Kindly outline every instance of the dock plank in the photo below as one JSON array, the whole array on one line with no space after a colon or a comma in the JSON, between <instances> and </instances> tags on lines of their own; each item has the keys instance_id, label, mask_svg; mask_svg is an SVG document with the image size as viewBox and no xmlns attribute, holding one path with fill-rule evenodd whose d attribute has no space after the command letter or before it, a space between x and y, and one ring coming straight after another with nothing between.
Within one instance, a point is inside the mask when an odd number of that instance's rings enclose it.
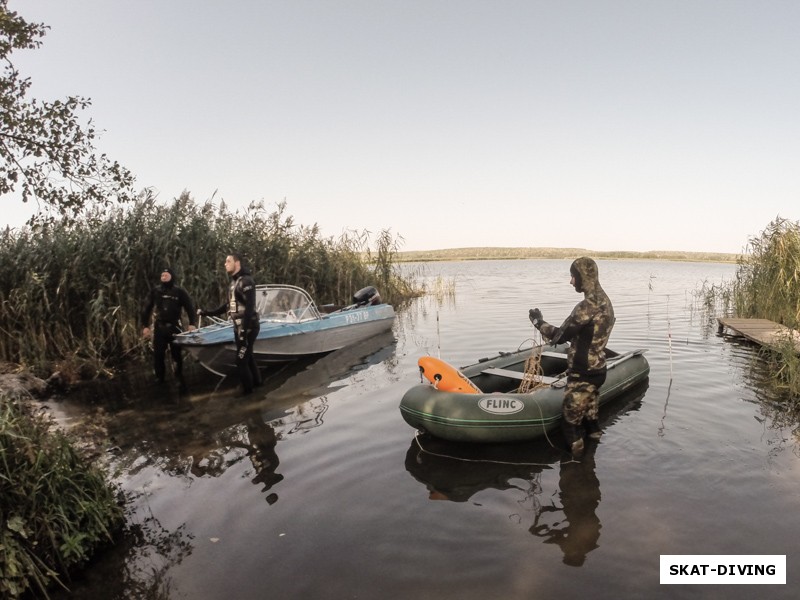
<instances>
[{"instance_id":1,"label":"dock plank","mask_svg":"<svg viewBox=\"0 0 800 600\"><path fill-rule=\"evenodd\" d=\"M788 338L793 338L796 351L800 352L800 332L791 329L767 319L745 318L725 318L718 318L719 326L721 333L726 328L745 338L763 346L774 347L782 343Z\"/></svg>"}]
</instances>

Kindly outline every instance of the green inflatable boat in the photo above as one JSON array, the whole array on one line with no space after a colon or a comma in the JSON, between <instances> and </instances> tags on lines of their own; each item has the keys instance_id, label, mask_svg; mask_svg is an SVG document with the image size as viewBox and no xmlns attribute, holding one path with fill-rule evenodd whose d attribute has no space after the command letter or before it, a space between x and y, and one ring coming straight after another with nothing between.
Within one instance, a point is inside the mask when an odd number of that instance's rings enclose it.
<instances>
[{"instance_id":1,"label":"green inflatable boat","mask_svg":"<svg viewBox=\"0 0 800 600\"><path fill-rule=\"evenodd\" d=\"M405 393L400 404L401 417L411 426L441 439L459 442L494 443L531 440L557 428L561 422L564 390L566 384L567 346L544 345L487 358L458 370L432 357L420 358L420 370L431 382L414 386ZM620 354L606 348L608 375L600 391L601 406L646 379L649 374L649 365L644 355L645 350L636 350ZM541 366L541 374L533 376L525 374L526 361L535 353Z\"/></svg>"}]
</instances>

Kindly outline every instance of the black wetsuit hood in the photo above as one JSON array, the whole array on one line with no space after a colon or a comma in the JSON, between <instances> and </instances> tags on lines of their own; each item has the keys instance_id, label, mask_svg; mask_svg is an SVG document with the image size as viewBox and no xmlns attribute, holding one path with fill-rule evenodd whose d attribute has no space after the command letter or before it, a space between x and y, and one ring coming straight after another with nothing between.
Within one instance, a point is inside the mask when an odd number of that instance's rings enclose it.
<instances>
[{"instance_id":1,"label":"black wetsuit hood","mask_svg":"<svg viewBox=\"0 0 800 600\"><path fill-rule=\"evenodd\" d=\"M173 269L169 267L162 268L162 273L166 272L170 274L171 278L170 281L165 283L163 281L161 284L163 287L168 288L175 286L177 283L177 278L176 274Z\"/></svg>"}]
</instances>

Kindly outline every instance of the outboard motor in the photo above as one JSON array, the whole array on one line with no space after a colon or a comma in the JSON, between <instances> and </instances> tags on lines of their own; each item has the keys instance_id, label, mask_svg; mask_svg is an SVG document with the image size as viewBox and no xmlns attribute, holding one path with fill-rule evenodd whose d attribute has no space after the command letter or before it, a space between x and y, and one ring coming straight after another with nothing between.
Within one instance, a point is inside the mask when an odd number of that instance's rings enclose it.
<instances>
[{"instance_id":1,"label":"outboard motor","mask_svg":"<svg viewBox=\"0 0 800 600\"><path fill-rule=\"evenodd\" d=\"M353 303L358 306L371 305L376 305L381 303L381 298L377 289L373 286L368 286L356 292L353 297Z\"/></svg>"}]
</instances>

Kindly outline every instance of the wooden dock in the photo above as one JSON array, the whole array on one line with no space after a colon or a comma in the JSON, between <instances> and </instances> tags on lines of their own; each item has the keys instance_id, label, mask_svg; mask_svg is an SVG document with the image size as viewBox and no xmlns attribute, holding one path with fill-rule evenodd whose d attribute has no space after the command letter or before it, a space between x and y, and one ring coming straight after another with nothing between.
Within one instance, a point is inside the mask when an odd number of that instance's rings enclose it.
<instances>
[{"instance_id":1,"label":"wooden dock","mask_svg":"<svg viewBox=\"0 0 800 600\"><path fill-rule=\"evenodd\" d=\"M720 334L727 329L760 345L770 347L781 345L788 339L792 338L796 349L800 354L800 332L791 329L767 319L731 318L718 318Z\"/></svg>"}]
</instances>

